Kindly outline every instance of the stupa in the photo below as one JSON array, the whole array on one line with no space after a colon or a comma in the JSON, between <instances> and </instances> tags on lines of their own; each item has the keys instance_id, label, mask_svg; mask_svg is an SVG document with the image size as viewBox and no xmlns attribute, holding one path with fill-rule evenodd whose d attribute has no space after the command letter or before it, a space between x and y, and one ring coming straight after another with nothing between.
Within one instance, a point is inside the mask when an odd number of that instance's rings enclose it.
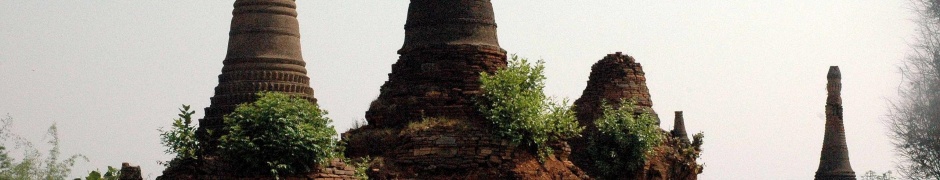
<instances>
[{"instance_id":1,"label":"stupa","mask_svg":"<svg viewBox=\"0 0 940 180\"><path fill-rule=\"evenodd\" d=\"M234 111L236 106L243 103L252 102L256 99L256 93L264 91L282 92L307 99L312 102L316 102L314 91L309 84L309 79L301 53L299 25L297 18L296 4L294 0L236 0L234 4L227 55L223 62L222 74L218 76L219 83L211 100L211 105L205 109L206 116L199 121L198 138L210 153L217 144L217 140L225 132L221 132L223 127L222 117Z\"/></svg>"},{"instance_id":2,"label":"stupa","mask_svg":"<svg viewBox=\"0 0 940 180\"><path fill-rule=\"evenodd\" d=\"M481 72L493 73L499 68L506 66L506 51L499 47L493 8L490 0L411 0L405 27L405 39L402 48L398 51L399 59L393 66L388 80L381 88L379 97L372 103L365 116L369 124L384 127L399 127L426 117L439 117L461 119L476 119L477 113L471 101L472 97L480 93L480 85L479 76Z\"/></svg>"},{"instance_id":3,"label":"stupa","mask_svg":"<svg viewBox=\"0 0 940 180\"><path fill-rule=\"evenodd\" d=\"M831 66L827 75L828 82L827 87L828 94L825 111L826 117L825 132L819 167L815 176L815 180L856 180L855 174L851 167L849 158L843 122L843 111L841 95L842 84L841 83L841 74L838 66Z\"/></svg>"},{"instance_id":4,"label":"stupa","mask_svg":"<svg viewBox=\"0 0 940 180\"><path fill-rule=\"evenodd\" d=\"M683 111L675 111L674 127L671 133L672 136L677 138L682 142L687 144L691 143L688 137L685 126L684 122Z\"/></svg>"}]
</instances>

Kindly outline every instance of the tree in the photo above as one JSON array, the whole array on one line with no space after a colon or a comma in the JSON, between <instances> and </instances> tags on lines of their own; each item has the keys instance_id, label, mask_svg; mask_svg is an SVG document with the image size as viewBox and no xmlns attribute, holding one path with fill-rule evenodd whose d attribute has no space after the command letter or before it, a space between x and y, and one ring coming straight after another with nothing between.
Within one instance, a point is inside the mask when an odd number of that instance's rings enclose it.
<instances>
[{"instance_id":1,"label":"tree","mask_svg":"<svg viewBox=\"0 0 940 180\"><path fill-rule=\"evenodd\" d=\"M268 173L276 175L311 172L318 165L327 163L335 158L342 156L334 127L329 124L333 121L326 117L327 112L320 109L318 105L302 98L293 97L287 94L274 92L259 92L257 101L239 105L234 112L224 117L226 135L221 136L220 153L222 158L240 167L241 172L248 174L261 174Z\"/></svg>"},{"instance_id":2,"label":"tree","mask_svg":"<svg viewBox=\"0 0 940 180\"><path fill-rule=\"evenodd\" d=\"M859 180L896 180L898 179L892 175L894 174L890 171L884 172L886 173L879 174L873 171L867 171L864 175L860 176Z\"/></svg>"},{"instance_id":3,"label":"tree","mask_svg":"<svg viewBox=\"0 0 940 180\"><path fill-rule=\"evenodd\" d=\"M940 179L940 0L912 0L912 6L918 16L918 40L912 45L914 52L900 68L902 76L906 82L900 87L900 100L892 102L888 123L893 143L900 158L898 165L899 171L902 176L912 179Z\"/></svg>"},{"instance_id":4,"label":"tree","mask_svg":"<svg viewBox=\"0 0 940 180\"><path fill-rule=\"evenodd\" d=\"M47 142L51 147L44 159L42 159L44 155L30 142L19 136L10 132L9 128L12 122L12 118L8 116L5 118L0 118L0 179L21 180L37 179L52 180L65 180L77 160L83 159L87 161L87 157L80 155L72 155L62 160L59 143L60 143L57 128L55 124L51 125L47 131L47 135L51 138ZM22 149L24 154L22 159L16 160L8 155L8 150L13 150L15 149Z\"/></svg>"},{"instance_id":5,"label":"tree","mask_svg":"<svg viewBox=\"0 0 940 180\"><path fill-rule=\"evenodd\" d=\"M543 92L545 84L544 68L544 61L539 60L532 64L527 59L512 55L507 67L499 70L493 74L481 73L480 79L482 86L482 94L476 103L478 109L493 127L497 137L507 140L514 145L535 148L541 160L553 153L550 143L571 138L579 135L583 128L579 126L573 111L566 101L557 102Z\"/></svg>"}]
</instances>

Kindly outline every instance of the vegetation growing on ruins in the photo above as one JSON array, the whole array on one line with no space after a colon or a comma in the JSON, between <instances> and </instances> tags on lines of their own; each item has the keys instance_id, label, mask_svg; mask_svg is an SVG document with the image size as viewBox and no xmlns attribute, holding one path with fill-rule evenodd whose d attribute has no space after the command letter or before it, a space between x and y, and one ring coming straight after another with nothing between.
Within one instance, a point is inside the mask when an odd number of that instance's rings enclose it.
<instances>
[{"instance_id":1,"label":"vegetation growing on ruins","mask_svg":"<svg viewBox=\"0 0 940 180\"><path fill-rule=\"evenodd\" d=\"M106 171L103 174L97 170L89 172L88 176L85 177L85 180L118 180L121 174L121 172L117 169L111 166L108 166ZM80 178L76 178L75 180L81 180Z\"/></svg>"},{"instance_id":2,"label":"vegetation growing on ruins","mask_svg":"<svg viewBox=\"0 0 940 180\"><path fill-rule=\"evenodd\" d=\"M162 164L168 167L181 161L196 159L196 155L199 150L199 145L195 135L196 127L192 122L192 115L196 112L190 109L190 105L183 105L179 110L180 111L179 118L175 119L169 130L164 130L160 129L161 135L161 142L167 149L164 151L169 154L176 154L175 158L172 161Z\"/></svg>"},{"instance_id":3,"label":"vegetation growing on ruins","mask_svg":"<svg viewBox=\"0 0 940 180\"><path fill-rule=\"evenodd\" d=\"M599 177L605 179L614 179L620 175L622 175L624 170L634 170L642 167L646 160L655 153L654 148L662 143L664 135L660 130L656 122L655 118L646 113L635 115L634 104L630 101L622 101L623 103L616 108L606 103L602 103L603 115L596 120L594 124L598 127L598 132L589 136L587 151L594 161L592 167Z\"/></svg>"},{"instance_id":4,"label":"vegetation growing on ruins","mask_svg":"<svg viewBox=\"0 0 940 180\"><path fill-rule=\"evenodd\" d=\"M257 94L259 98L256 102L239 105L234 112L224 117L226 135L221 136L219 153L223 159L239 166L246 173L269 173L275 175L308 172L315 169L318 164L326 163L335 158L341 156L341 151L336 138L337 133L331 124L332 120L326 117L327 112L321 109L315 104L304 99L292 97L286 94L271 92L262 92ZM268 170L268 172L257 172L260 170Z\"/></svg>"},{"instance_id":5,"label":"vegetation growing on ruins","mask_svg":"<svg viewBox=\"0 0 940 180\"><path fill-rule=\"evenodd\" d=\"M543 158L552 153L549 143L555 141L562 140L577 136L583 128L578 125L574 113L566 101L557 102L544 94L543 89L545 85L544 62L540 60L531 65L527 59L512 55L507 68L501 69L494 74L481 73L482 95L476 102L478 109L493 127L497 137L507 139L514 145L522 145L536 148L539 156Z\"/></svg>"}]
</instances>

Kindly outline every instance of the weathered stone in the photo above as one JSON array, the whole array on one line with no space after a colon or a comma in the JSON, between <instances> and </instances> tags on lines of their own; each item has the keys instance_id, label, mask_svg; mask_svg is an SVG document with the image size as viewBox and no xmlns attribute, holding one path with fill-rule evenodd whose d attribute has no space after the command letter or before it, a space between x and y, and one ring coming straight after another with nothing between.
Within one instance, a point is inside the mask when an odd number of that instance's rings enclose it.
<instances>
[{"instance_id":1,"label":"weathered stone","mask_svg":"<svg viewBox=\"0 0 940 180\"><path fill-rule=\"evenodd\" d=\"M120 172L121 173L119 179L122 180L142 180L141 170L139 166L131 166L128 162L124 162L121 167Z\"/></svg>"},{"instance_id":2,"label":"weathered stone","mask_svg":"<svg viewBox=\"0 0 940 180\"><path fill-rule=\"evenodd\" d=\"M231 166L217 160L214 153L220 136L224 134L222 116L231 113L238 104L255 101L257 92L269 91L286 93L315 103L314 92L309 83L309 79L301 53L299 26L295 0L235 0L227 52L221 73L218 77L219 83L211 100L211 105L205 109L205 117L199 120L199 127L197 137L205 151L198 160L180 160L178 167L165 170L162 176L156 179L273 179L269 176L245 177L237 176ZM309 173L282 176L286 179L325 179L311 177L328 177L334 179L357 179L350 175L334 175L336 166L346 166L342 162L321 168ZM137 167L137 173L130 172L135 168L127 168L128 172L122 174L141 176Z\"/></svg>"},{"instance_id":3,"label":"weathered stone","mask_svg":"<svg viewBox=\"0 0 940 180\"><path fill-rule=\"evenodd\" d=\"M498 68L506 66L506 51L500 48L497 40L495 20L490 0L412 0L409 8L408 17L405 27L406 32L404 45L398 52L401 56L393 66L387 82L382 86L379 97L365 114L369 124L381 127L402 126L409 122L418 121L425 117L444 117L458 119L479 119L471 100L474 95L479 94L480 84L478 75L482 72L494 73Z\"/></svg>"},{"instance_id":4,"label":"weathered stone","mask_svg":"<svg viewBox=\"0 0 940 180\"><path fill-rule=\"evenodd\" d=\"M214 149L218 144L217 139L223 135L223 129L222 117L232 112L238 104L255 101L257 92L265 91L282 92L306 99L315 103L314 90L310 87L304 61L301 54L299 23L297 19L296 5L294 0L235 0L229 36L228 50L214 95L211 99L211 105L205 109L206 113L205 117L199 121L198 138L208 152L213 153ZM210 137L209 131L214 132Z\"/></svg>"},{"instance_id":5,"label":"weathered stone","mask_svg":"<svg viewBox=\"0 0 940 180\"><path fill-rule=\"evenodd\" d=\"M685 127L683 113L682 111L675 111L675 116L674 127L671 133L672 136L677 138L681 140L681 142L688 144L690 144L690 141L687 134Z\"/></svg>"},{"instance_id":6,"label":"weathered stone","mask_svg":"<svg viewBox=\"0 0 940 180\"><path fill-rule=\"evenodd\" d=\"M602 114L601 103L605 102L610 105L615 107L623 102L620 100L626 100L635 101L637 114L644 112L650 113L653 117L659 119L652 107L653 104L646 83L645 74L640 64L632 57L618 52L614 54L609 54L592 66L591 71L587 85L580 98L574 102L577 117L581 126L587 127L585 133L595 131L594 121Z\"/></svg>"},{"instance_id":7,"label":"weathered stone","mask_svg":"<svg viewBox=\"0 0 940 180\"><path fill-rule=\"evenodd\" d=\"M851 167L848 152L843 121L843 110L841 96L841 91L842 87L841 80L841 74L838 66L831 66L827 75L827 90L828 94L825 111L826 115L825 132L819 166L814 179L821 180L855 180L855 174Z\"/></svg>"}]
</instances>

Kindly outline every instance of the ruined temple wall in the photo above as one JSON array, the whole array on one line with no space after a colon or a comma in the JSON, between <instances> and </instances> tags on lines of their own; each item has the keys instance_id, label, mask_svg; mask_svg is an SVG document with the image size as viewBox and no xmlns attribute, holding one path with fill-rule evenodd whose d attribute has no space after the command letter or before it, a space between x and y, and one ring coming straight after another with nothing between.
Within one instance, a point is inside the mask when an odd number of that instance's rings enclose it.
<instances>
[{"instance_id":1,"label":"ruined temple wall","mask_svg":"<svg viewBox=\"0 0 940 180\"><path fill-rule=\"evenodd\" d=\"M506 66L506 53L502 49L486 46L464 45L441 45L402 52L399 60L392 67L392 71L389 75L389 79L381 88L379 98L374 101L366 115L369 124L381 127L398 127L406 125L410 122L420 121L423 117L436 117L459 118L477 121L481 120L471 99L480 93L480 84L479 77L481 72L493 73L498 69Z\"/></svg>"}]
</instances>

